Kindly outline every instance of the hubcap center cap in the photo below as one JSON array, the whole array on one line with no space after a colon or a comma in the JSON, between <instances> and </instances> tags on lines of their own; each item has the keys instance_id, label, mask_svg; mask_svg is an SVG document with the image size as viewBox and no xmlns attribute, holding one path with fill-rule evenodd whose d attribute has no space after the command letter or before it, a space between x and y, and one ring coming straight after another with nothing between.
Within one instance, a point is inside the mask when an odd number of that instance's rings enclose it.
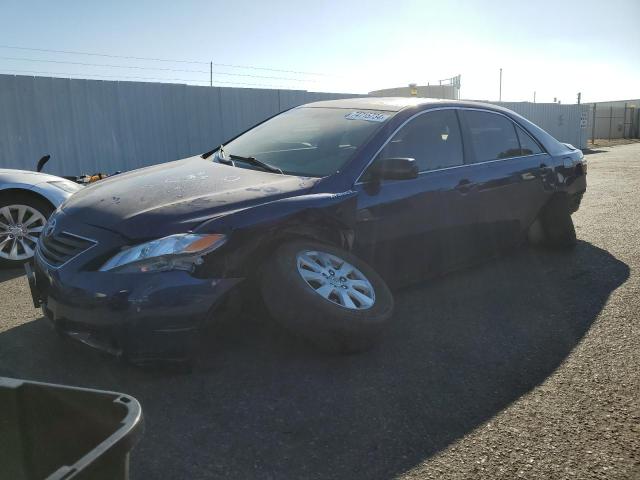
<instances>
[{"instance_id":1,"label":"hubcap center cap","mask_svg":"<svg viewBox=\"0 0 640 480\"><path fill-rule=\"evenodd\" d=\"M324 275L327 280L329 280L329 283L335 287L339 287L341 279L339 279L335 276L336 274L333 270L329 270L328 274L325 273Z\"/></svg>"},{"instance_id":2,"label":"hubcap center cap","mask_svg":"<svg viewBox=\"0 0 640 480\"><path fill-rule=\"evenodd\" d=\"M347 280L343 277L337 277L335 271L331 269L327 269L327 270L322 273L322 274L332 286L337 287L341 287L343 286L342 282L344 282Z\"/></svg>"},{"instance_id":3,"label":"hubcap center cap","mask_svg":"<svg viewBox=\"0 0 640 480\"><path fill-rule=\"evenodd\" d=\"M10 225L8 229L8 232L10 236L17 237L22 237L25 233L23 228L22 225Z\"/></svg>"}]
</instances>

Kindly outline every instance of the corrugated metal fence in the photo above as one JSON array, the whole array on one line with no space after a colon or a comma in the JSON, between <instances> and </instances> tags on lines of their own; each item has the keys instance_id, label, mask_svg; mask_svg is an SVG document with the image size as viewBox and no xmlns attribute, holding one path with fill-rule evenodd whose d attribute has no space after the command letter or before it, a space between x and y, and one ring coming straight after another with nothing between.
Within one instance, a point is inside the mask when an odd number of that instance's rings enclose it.
<instances>
[{"instance_id":1,"label":"corrugated metal fence","mask_svg":"<svg viewBox=\"0 0 640 480\"><path fill-rule=\"evenodd\" d=\"M207 150L268 117L291 107L318 100L354 97L359 95L282 90L207 87L171 84L0 75L0 167L34 170L38 159L48 153L52 157L45 171L61 175L127 170L190 156ZM539 125L561 140L586 147L586 130L580 127L582 106L517 103L503 103Z\"/></svg>"},{"instance_id":2,"label":"corrugated metal fence","mask_svg":"<svg viewBox=\"0 0 640 480\"><path fill-rule=\"evenodd\" d=\"M516 112L542 128L559 140L573 145L578 148L586 148L589 136L590 114L590 106L583 104L565 105L553 103L507 102L494 102L496 104L512 110Z\"/></svg>"},{"instance_id":3,"label":"corrugated metal fence","mask_svg":"<svg viewBox=\"0 0 640 480\"><path fill-rule=\"evenodd\" d=\"M52 157L45 171L61 175L127 170L186 157L205 151L272 115L297 105L319 100L358 96L299 91L223 88L154 83L105 81L0 75L0 167L34 170L39 158L48 153Z\"/></svg>"},{"instance_id":4,"label":"corrugated metal fence","mask_svg":"<svg viewBox=\"0 0 640 480\"><path fill-rule=\"evenodd\" d=\"M640 138L640 100L630 101L591 103L591 121L590 140L601 139Z\"/></svg>"}]
</instances>

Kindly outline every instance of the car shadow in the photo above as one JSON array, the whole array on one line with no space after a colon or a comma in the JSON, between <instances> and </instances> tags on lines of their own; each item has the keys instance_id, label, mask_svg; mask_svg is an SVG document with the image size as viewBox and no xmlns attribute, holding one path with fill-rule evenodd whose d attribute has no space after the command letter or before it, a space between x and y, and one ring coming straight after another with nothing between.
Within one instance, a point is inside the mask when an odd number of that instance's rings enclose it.
<instances>
[{"instance_id":1,"label":"car shadow","mask_svg":"<svg viewBox=\"0 0 640 480\"><path fill-rule=\"evenodd\" d=\"M6 281L8 281L18 277L24 275L24 271L22 268L16 269L15 268L7 269L0 268L0 284Z\"/></svg>"},{"instance_id":2,"label":"car shadow","mask_svg":"<svg viewBox=\"0 0 640 480\"><path fill-rule=\"evenodd\" d=\"M0 375L109 389L129 393L142 401L147 431L131 458L132 478L323 478L386 479L399 474L424 461L485 422L549 377L583 338L611 295L629 276L629 267L606 251L583 241L570 253L527 250L396 293L395 323L379 347L363 355L330 356L315 352L258 317L250 315L224 322L203 336L199 364L191 375L141 370L125 366L57 338L43 318L0 333Z\"/></svg>"}]
</instances>

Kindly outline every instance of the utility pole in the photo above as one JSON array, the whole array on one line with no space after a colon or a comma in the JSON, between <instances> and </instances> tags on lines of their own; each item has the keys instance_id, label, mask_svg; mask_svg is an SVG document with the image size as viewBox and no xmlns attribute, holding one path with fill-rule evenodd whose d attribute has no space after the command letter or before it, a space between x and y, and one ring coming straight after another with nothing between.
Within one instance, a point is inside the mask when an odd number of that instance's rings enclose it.
<instances>
[{"instance_id":1,"label":"utility pole","mask_svg":"<svg viewBox=\"0 0 640 480\"><path fill-rule=\"evenodd\" d=\"M536 91L534 91L533 94L533 103L536 103Z\"/></svg>"},{"instance_id":2,"label":"utility pole","mask_svg":"<svg viewBox=\"0 0 640 480\"><path fill-rule=\"evenodd\" d=\"M500 68L499 85L499 101L501 101L502 82L502 68Z\"/></svg>"},{"instance_id":3,"label":"utility pole","mask_svg":"<svg viewBox=\"0 0 640 480\"><path fill-rule=\"evenodd\" d=\"M210 65L210 86L212 86L212 67L213 63L211 60Z\"/></svg>"},{"instance_id":4,"label":"utility pole","mask_svg":"<svg viewBox=\"0 0 640 480\"><path fill-rule=\"evenodd\" d=\"M577 97L577 104L581 104L581 92L578 92Z\"/></svg>"}]
</instances>

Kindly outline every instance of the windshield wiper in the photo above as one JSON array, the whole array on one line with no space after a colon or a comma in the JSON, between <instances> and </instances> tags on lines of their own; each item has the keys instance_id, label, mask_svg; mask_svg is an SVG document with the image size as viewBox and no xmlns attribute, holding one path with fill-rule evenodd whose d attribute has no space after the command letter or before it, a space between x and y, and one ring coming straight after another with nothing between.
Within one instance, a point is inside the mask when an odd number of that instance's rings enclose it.
<instances>
[{"instance_id":1,"label":"windshield wiper","mask_svg":"<svg viewBox=\"0 0 640 480\"><path fill-rule=\"evenodd\" d=\"M201 158L206 159L215 154L216 157L220 158L220 156L225 157L224 149L224 145L220 144L219 146L211 150L206 152L201 155ZM226 158L222 158L223 162L222 163L230 164Z\"/></svg>"},{"instance_id":2,"label":"windshield wiper","mask_svg":"<svg viewBox=\"0 0 640 480\"><path fill-rule=\"evenodd\" d=\"M281 169L268 164L253 157L249 156L245 157L232 154L230 154L228 159L243 161L250 164L260 167L267 171L275 173L284 174Z\"/></svg>"},{"instance_id":3,"label":"windshield wiper","mask_svg":"<svg viewBox=\"0 0 640 480\"><path fill-rule=\"evenodd\" d=\"M216 152L216 157L218 160L218 162L228 165L235 166L234 162L232 160L228 159L224 151L224 145L221 144L218 148Z\"/></svg>"},{"instance_id":4,"label":"windshield wiper","mask_svg":"<svg viewBox=\"0 0 640 480\"><path fill-rule=\"evenodd\" d=\"M201 158L207 159L214 154L216 154L215 158L217 158L219 162L229 165L234 165L233 162L227 159L224 152L224 145L221 144L217 147L201 155Z\"/></svg>"},{"instance_id":5,"label":"windshield wiper","mask_svg":"<svg viewBox=\"0 0 640 480\"><path fill-rule=\"evenodd\" d=\"M234 160L244 161L245 162L262 168L267 171L275 173L284 174L282 170L259 160L254 157L246 156L248 157L231 154L226 154L224 150L224 145L221 144L218 148L202 155L202 158L207 158L214 153L216 153L216 157L219 163L222 163L228 165L235 166Z\"/></svg>"}]
</instances>

